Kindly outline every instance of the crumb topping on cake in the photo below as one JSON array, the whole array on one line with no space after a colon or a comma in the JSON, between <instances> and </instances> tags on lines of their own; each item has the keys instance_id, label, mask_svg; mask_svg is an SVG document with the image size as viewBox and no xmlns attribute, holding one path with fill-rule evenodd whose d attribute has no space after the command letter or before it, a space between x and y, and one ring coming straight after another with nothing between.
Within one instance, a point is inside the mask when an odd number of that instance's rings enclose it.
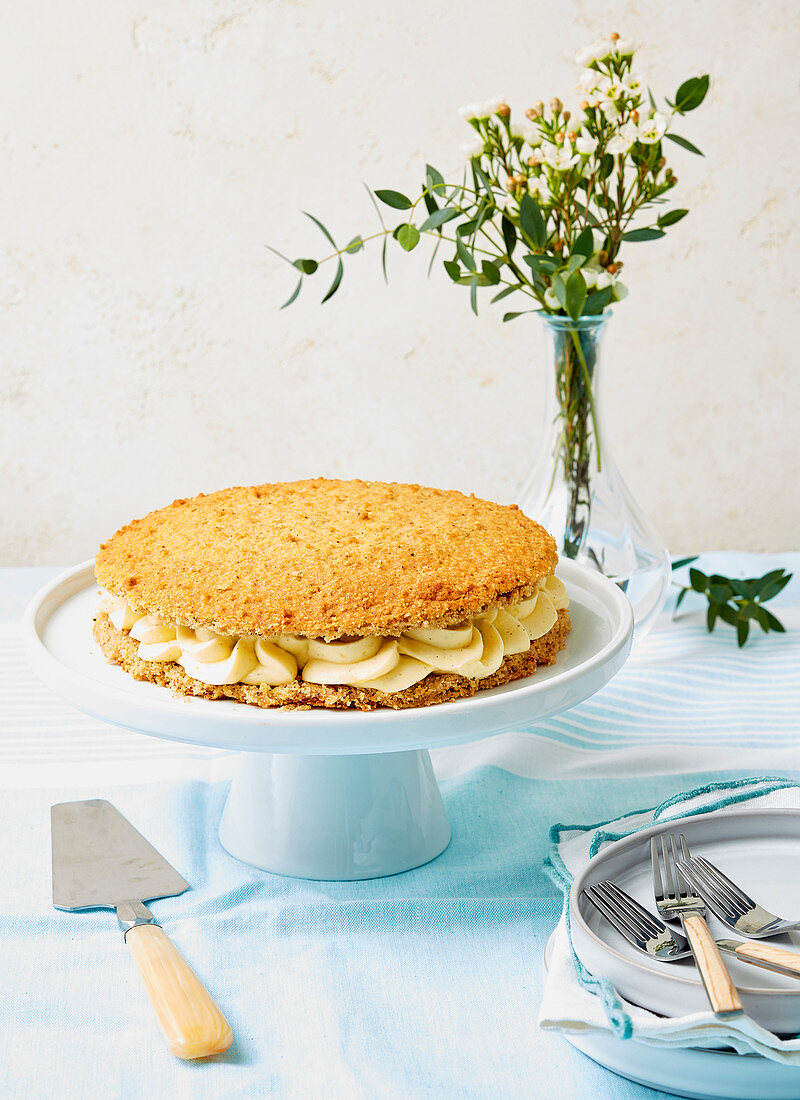
<instances>
[{"instance_id":1,"label":"crumb topping on cake","mask_svg":"<svg viewBox=\"0 0 800 1100\"><path fill-rule=\"evenodd\" d=\"M503 506L456 492L403 484L317 479L228 489L175 502L121 528L98 552L95 571L100 585L138 610L189 628L205 627L222 634L253 636L278 634L333 639L349 635L398 636L410 628L447 626L495 608L519 603L534 595L539 581L553 572L557 559L554 538L515 506Z\"/></svg>"}]
</instances>

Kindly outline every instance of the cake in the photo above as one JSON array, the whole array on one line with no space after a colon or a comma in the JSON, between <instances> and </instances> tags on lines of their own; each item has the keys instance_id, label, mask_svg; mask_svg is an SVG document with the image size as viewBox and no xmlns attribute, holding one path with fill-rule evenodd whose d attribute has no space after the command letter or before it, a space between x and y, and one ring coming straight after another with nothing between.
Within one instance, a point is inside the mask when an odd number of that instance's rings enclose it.
<instances>
[{"instance_id":1,"label":"cake","mask_svg":"<svg viewBox=\"0 0 800 1100\"><path fill-rule=\"evenodd\" d=\"M558 559L553 537L519 510L456 492L403 484L317 479L233 488L176 501L125 526L101 546L94 566L102 595L93 633L105 656L139 680L149 680L183 694L213 699L227 698L262 707L399 708L423 706L456 699L527 676L555 660L570 631L567 593L554 571Z\"/></svg>"}]
</instances>

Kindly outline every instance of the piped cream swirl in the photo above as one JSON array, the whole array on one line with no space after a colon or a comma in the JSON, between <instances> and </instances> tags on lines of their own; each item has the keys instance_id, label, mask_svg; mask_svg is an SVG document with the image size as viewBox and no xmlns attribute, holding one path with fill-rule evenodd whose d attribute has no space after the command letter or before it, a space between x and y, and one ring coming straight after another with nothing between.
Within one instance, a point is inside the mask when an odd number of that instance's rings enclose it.
<instances>
[{"instance_id":1,"label":"piped cream swirl","mask_svg":"<svg viewBox=\"0 0 800 1100\"><path fill-rule=\"evenodd\" d=\"M402 691L435 672L455 673L478 681L494 674L507 656L528 651L532 642L548 633L557 622L559 612L570 605L564 584L553 575L540 580L535 595L518 604L485 612L459 624L436 628L411 628L397 638L373 636L341 638L329 642L292 635L253 637L218 634L208 629L177 626L131 608L125 599L103 592L100 606L114 626L139 642L137 655L147 661L179 663L190 677L210 685L243 684L279 686L300 677L306 682L333 686L348 685L390 692Z\"/></svg>"}]
</instances>

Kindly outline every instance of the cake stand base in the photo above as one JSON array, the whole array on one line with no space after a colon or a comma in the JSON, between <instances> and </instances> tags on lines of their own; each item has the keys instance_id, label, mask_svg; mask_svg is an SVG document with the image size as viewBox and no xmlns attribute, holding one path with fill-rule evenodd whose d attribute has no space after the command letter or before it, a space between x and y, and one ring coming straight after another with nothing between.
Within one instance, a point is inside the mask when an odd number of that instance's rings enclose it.
<instances>
[{"instance_id":1,"label":"cake stand base","mask_svg":"<svg viewBox=\"0 0 800 1100\"><path fill-rule=\"evenodd\" d=\"M452 837L427 749L410 751L333 756L256 753L242 753L218 830L223 847L239 860L279 875L326 880L359 880L396 874L421 865L440 855Z\"/></svg>"}]
</instances>

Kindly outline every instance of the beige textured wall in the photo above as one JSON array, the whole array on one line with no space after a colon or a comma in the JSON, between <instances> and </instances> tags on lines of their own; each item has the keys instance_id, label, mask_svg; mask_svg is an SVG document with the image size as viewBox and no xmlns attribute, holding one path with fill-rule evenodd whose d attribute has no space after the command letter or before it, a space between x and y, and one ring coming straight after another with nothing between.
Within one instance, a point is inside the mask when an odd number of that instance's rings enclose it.
<instances>
[{"instance_id":1,"label":"beige textured wall","mask_svg":"<svg viewBox=\"0 0 800 1100\"><path fill-rule=\"evenodd\" d=\"M714 81L706 106L684 122L683 131L707 152L703 160L676 150L677 202L693 212L660 243L629 246L625 274L631 297L618 308L608 343L607 396L612 447L634 493L655 516L672 550L719 547L779 550L800 544L797 318L798 222L798 6L722 0L645 3L515 0L493 5L414 0L388 6L352 0L283 3L272 0L30 0L4 9L0 39L2 410L0 438L0 563L79 561L123 521L178 496L228 484L328 473L451 485L509 501L527 472L534 448L543 371L536 318L502 326L499 311L472 318L465 294L441 274L424 281L425 257L392 255L390 288L381 285L377 253L353 257L340 295L320 308L321 282L289 311L277 312L293 276L263 248L266 241L297 255L318 249L318 238L298 211L316 212L342 237L372 228L374 217L361 184L414 188L426 158L446 170L458 167L468 131L455 112L461 103L502 92L519 108L554 94L575 97L573 55L585 42L615 29L644 43L638 67L658 90L672 94L683 77L710 70Z\"/></svg>"}]
</instances>

